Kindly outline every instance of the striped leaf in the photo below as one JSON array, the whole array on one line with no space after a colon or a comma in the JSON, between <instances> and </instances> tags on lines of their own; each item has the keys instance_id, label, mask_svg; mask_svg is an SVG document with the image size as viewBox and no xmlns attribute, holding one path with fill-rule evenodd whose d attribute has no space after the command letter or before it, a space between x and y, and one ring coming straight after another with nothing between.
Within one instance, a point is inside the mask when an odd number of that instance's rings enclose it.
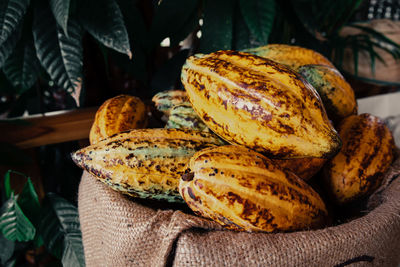
<instances>
[{"instance_id":1,"label":"striped leaf","mask_svg":"<svg viewBox=\"0 0 400 267\"><path fill-rule=\"evenodd\" d=\"M48 250L56 257L62 259L63 266L85 266L81 232L77 208L67 201L55 194L49 193L46 198L43 206L43 210L40 228L38 229Z\"/></svg>"},{"instance_id":2,"label":"striped leaf","mask_svg":"<svg viewBox=\"0 0 400 267\"><path fill-rule=\"evenodd\" d=\"M28 241L33 240L36 232L35 228L29 220L24 214L17 203L16 198L13 193L9 200L4 203L1 209L0 218L0 231L4 237L12 241L17 241L24 242Z\"/></svg>"},{"instance_id":3,"label":"striped leaf","mask_svg":"<svg viewBox=\"0 0 400 267\"><path fill-rule=\"evenodd\" d=\"M40 3L34 10L34 17L33 30L34 42L37 56L41 64L48 73L53 81L59 86L65 89L74 97L77 104L79 107L79 96L82 84L82 44L81 46L82 32L80 26L74 18L70 17L68 21L68 38L61 28L56 22L49 7Z\"/></svg>"},{"instance_id":4,"label":"striped leaf","mask_svg":"<svg viewBox=\"0 0 400 267\"><path fill-rule=\"evenodd\" d=\"M68 19L70 6L70 0L50 0L50 6L53 14L59 26L63 29L64 33L64 34L68 35L67 27L68 23Z\"/></svg>"},{"instance_id":5,"label":"striped leaf","mask_svg":"<svg viewBox=\"0 0 400 267\"><path fill-rule=\"evenodd\" d=\"M128 55L131 59L132 55L129 40L122 13L118 5L115 0L86 0L81 3L80 11L80 19L85 30L89 32L91 35L105 46L124 54Z\"/></svg>"},{"instance_id":6,"label":"striped leaf","mask_svg":"<svg viewBox=\"0 0 400 267\"><path fill-rule=\"evenodd\" d=\"M17 45L12 54L6 61L4 65L3 71L7 78L14 87L18 88L18 93L21 93L30 88L31 88L37 79L39 71L39 62L36 56L35 48L32 39L25 42L20 41Z\"/></svg>"},{"instance_id":7,"label":"striped leaf","mask_svg":"<svg viewBox=\"0 0 400 267\"><path fill-rule=\"evenodd\" d=\"M268 42L269 35L272 29L275 15L275 0L263 0L265 1L257 0L239 0L240 8L247 25L251 33L263 44L267 44Z\"/></svg>"},{"instance_id":8,"label":"striped leaf","mask_svg":"<svg viewBox=\"0 0 400 267\"><path fill-rule=\"evenodd\" d=\"M0 44L6 40L15 32L17 28L21 23L21 21L29 5L30 1L28 0L1 0L0 3Z\"/></svg>"},{"instance_id":9,"label":"striped leaf","mask_svg":"<svg viewBox=\"0 0 400 267\"><path fill-rule=\"evenodd\" d=\"M3 66L5 62L12 53L20 37L21 29L21 27L19 27L1 44L0 45L0 68L3 67Z\"/></svg>"}]
</instances>

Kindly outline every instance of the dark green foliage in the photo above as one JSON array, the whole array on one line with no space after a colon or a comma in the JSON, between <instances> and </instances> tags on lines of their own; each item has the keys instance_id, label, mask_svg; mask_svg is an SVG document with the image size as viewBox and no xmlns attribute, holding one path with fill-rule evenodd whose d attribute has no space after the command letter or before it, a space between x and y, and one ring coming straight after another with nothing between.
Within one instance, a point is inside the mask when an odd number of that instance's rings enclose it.
<instances>
[{"instance_id":1,"label":"dark green foliage","mask_svg":"<svg viewBox=\"0 0 400 267\"><path fill-rule=\"evenodd\" d=\"M132 56L127 32L122 14L120 8L115 0L85 0L87 1L82 1L79 14L82 25L91 35L105 46L127 55L130 57Z\"/></svg>"},{"instance_id":2,"label":"dark green foliage","mask_svg":"<svg viewBox=\"0 0 400 267\"><path fill-rule=\"evenodd\" d=\"M0 3L0 44L7 40L17 29L20 24L23 17L26 12L30 2L29 0L2 0Z\"/></svg>"},{"instance_id":3,"label":"dark green foliage","mask_svg":"<svg viewBox=\"0 0 400 267\"><path fill-rule=\"evenodd\" d=\"M63 29L64 33L64 34L68 36L68 21L70 6L70 0L50 0L49 3L53 14L59 26Z\"/></svg>"},{"instance_id":4,"label":"dark green foliage","mask_svg":"<svg viewBox=\"0 0 400 267\"><path fill-rule=\"evenodd\" d=\"M13 171L8 171L5 175L4 185L5 191L3 197L9 198L3 204L0 210L0 266L14 266L18 253L22 253L29 248L42 246L44 244L48 251L61 260L63 266L85 266L80 226L77 208L66 200L52 193L48 193L41 206L35 189L29 177L20 194L15 196L10 184L11 174L26 175Z\"/></svg>"}]
</instances>

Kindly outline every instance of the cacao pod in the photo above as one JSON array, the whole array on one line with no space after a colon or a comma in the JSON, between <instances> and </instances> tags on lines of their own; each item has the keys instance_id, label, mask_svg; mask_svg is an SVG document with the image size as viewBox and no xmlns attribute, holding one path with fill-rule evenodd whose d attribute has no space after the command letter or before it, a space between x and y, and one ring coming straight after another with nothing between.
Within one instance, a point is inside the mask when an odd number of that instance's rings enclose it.
<instances>
[{"instance_id":1,"label":"cacao pod","mask_svg":"<svg viewBox=\"0 0 400 267\"><path fill-rule=\"evenodd\" d=\"M370 114L363 114L359 115L353 115L346 118L339 124L339 133L343 141L343 146L340 152L323 167L327 187L334 199L339 204L344 204L368 195L372 193L382 182L383 175L392 163L394 156L394 142L392 134L386 125L378 118Z\"/></svg>"},{"instance_id":2,"label":"cacao pod","mask_svg":"<svg viewBox=\"0 0 400 267\"><path fill-rule=\"evenodd\" d=\"M338 70L332 67L321 65L306 65L299 68L299 72L305 79L312 84L319 94L330 119L337 122L346 117L357 113L357 104L354 92L350 85L345 80Z\"/></svg>"},{"instance_id":3,"label":"cacao pod","mask_svg":"<svg viewBox=\"0 0 400 267\"><path fill-rule=\"evenodd\" d=\"M209 218L230 229L245 231L291 231L303 229L320 227L324 224L327 213L325 205L321 198L309 185L292 173L280 167L271 160L260 154L241 146L228 145L207 149L197 152L190 160L189 164L191 172L183 176L179 185L179 190L184 200L194 212L204 217Z\"/></svg>"},{"instance_id":4,"label":"cacao pod","mask_svg":"<svg viewBox=\"0 0 400 267\"><path fill-rule=\"evenodd\" d=\"M131 129L144 128L146 127L148 122L146 105L137 97L126 95L119 95L104 102L96 112L95 119L92 125L89 136L90 143L94 144L105 138L117 133Z\"/></svg>"},{"instance_id":5,"label":"cacao pod","mask_svg":"<svg viewBox=\"0 0 400 267\"><path fill-rule=\"evenodd\" d=\"M77 165L92 174L102 182L109 185L113 189L134 197L160 199L166 200L172 202L177 202L182 201L178 191L178 186L181 175L185 173L189 159L195 152L204 148L215 145L220 144L220 139L209 133L191 130L173 129L138 129L117 134L101 141L96 144L81 149L72 154L72 158Z\"/></svg>"},{"instance_id":6,"label":"cacao pod","mask_svg":"<svg viewBox=\"0 0 400 267\"><path fill-rule=\"evenodd\" d=\"M194 110L191 104L182 104L175 106L171 109L169 117L167 123L166 128L174 128L191 129L201 131L209 131L209 129L204 123Z\"/></svg>"},{"instance_id":7,"label":"cacao pod","mask_svg":"<svg viewBox=\"0 0 400 267\"><path fill-rule=\"evenodd\" d=\"M259 56L264 57L279 63L283 64L296 71L303 65L314 64L324 65L333 67L333 64L326 58L321 54L313 50L297 46L282 44L269 44L269 45L243 50L244 51Z\"/></svg>"},{"instance_id":8,"label":"cacao pod","mask_svg":"<svg viewBox=\"0 0 400 267\"><path fill-rule=\"evenodd\" d=\"M177 105L184 104L190 104L189 100L188 100L186 92L182 90L168 90L166 91L160 92L153 96L152 100L157 110L161 111L163 113L167 116L169 116L172 108Z\"/></svg>"},{"instance_id":9,"label":"cacao pod","mask_svg":"<svg viewBox=\"0 0 400 267\"><path fill-rule=\"evenodd\" d=\"M306 181L310 180L316 173L320 170L327 160L328 159L320 158L315 158L311 157L309 158L304 158L282 159L273 159L274 162L281 167L287 169L295 174L299 177Z\"/></svg>"},{"instance_id":10,"label":"cacao pod","mask_svg":"<svg viewBox=\"0 0 400 267\"><path fill-rule=\"evenodd\" d=\"M181 79L195 111L211 130L230 143L243 145L274 157L294 158L299 157L330 157L337 152L341 144L340 139L328 118L322 103L315 89L298 74L281 64L251 54L234 51L219 51L208 55L196 56L189 57L182 69Z\"/></svg>"}]
</instances>

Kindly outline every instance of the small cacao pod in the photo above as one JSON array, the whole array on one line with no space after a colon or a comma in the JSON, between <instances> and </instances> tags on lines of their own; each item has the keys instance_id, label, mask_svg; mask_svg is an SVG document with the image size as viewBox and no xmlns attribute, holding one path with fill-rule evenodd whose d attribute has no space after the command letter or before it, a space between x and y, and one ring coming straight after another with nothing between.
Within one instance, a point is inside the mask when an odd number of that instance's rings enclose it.
<instances>
[{"instance_id":1,"label":"small cacao pod","mask_svg":"<svg viewBox=\"0 0 400 267\"><path fill-rule=\"evenodd\" d=\"M209 129L204 123L194 110L191 104L182 104L175 106L171 109L170 114L165 128L175 128L190 129L202 131L209 131Z\"/></svg>"},{"instance_id":2,"label":"small cacao pod","mask_svg":"<svg viewBox=\"0 0 400 267\"><path fill-rule=\"evenodd\" d=\"M158 199L166 200L172 202L182 202L178 189L179 180L181 176L187 169L187 165L191 156L197 151L210 146L222 144L220 139L209 133L191 130L173 129L137 129L114 135L95 144L79 150L72 154L72 158L78 166L89 172L102 182L110 186L115 190L134 197Z\"/></svg>"},{"instance_id":3,"label":"small cacao pod","mask_svg":"<svg viewBox=\"0 0 400 267\"><path fill-rule=\"evenodd\" d=\"M190 105L186 92L182 90L166 90L168 91L164 91L160 92L153 96L152 100L157 110L161 111L163 113L168 117L172 108L177 105L184 104L188 104Z\"/></svg>"},{"instance_id":4,"label":"small cacao pod","mask_svg":"<svg viewBox=\"0 0 400 267\"><path fill-rule=\"evenodd\" d=\"M206 55L189 57L182 69L181 79L195 111L212 131L230 143L242 145L277 158L316 157L332 157L339 149L341 144L340 139L328 118L318 94L313 87L298 74L285 66L267 59L246 53L234 51L220 51Z\"/></svg>"},{"instance_id":5,"label":"small cacao pod","mask_svg":"<svg viewBox=\"0 0 400 267\"><path fill-rule=\"evenodd\" d=\"M351 115L357 114L357 104L354 92L350 85L345 80L338 70L333 67L321 65L306 65L299 68L299 73L309 82L314 86L321 98L329 118L336 122L340 122L344 118Z\"/></svg>"},{"instance_id":6,"label":"small cacao pod","mask_svg":"<svg viewBox=\"0 0 400 267\"><path fill-rule=\"evenodd\" d=\"M321 227L325 222L327 211L324 203L320 197L309 185L292 173L280 167L271 160L260 154L241 146L228 145L205 149L196 153L190 160L189 166L192 171L182 176L179 186L179 190L183 198L190 208L197 214L214 220L227 228L242 231L292 231L302 229Z\"/></svg>"},{"instance_id":7,"label":"small cacao pod","mask_svg":"<svg viewBox=\"0 0 400 267\"><path fill-rule=\"evenodd\" d=\"M244 51L259 56L264 57L287 66L297 72L301 66L311 64L317 64L329 66L333 67L333 64L325 57L321 54L313 50L297 46L282 44L269 44L269 45L243 50Z\"/></svg>"},{"instance_id":8,"label":"small cacao pod","mask_svg":"<svg viewBox=\"0 0 400 267\"><path fill-rule=\"evenodd\" d=\"M120 132L132 129L145 128L148 122L146 105L137 97L126 95L119 95L104 102L96 112L95 119L92 125L89 136L90 143L94 144L107 137Z\"/></svg>"},{"instance_id":9,"label":"small cacao pod","mask_svg":"<svg viewBox=\"0 0 400 267\"><path fill-rule=\"evenodd\" d=\"M372 193L382 182L383 175L390 166L394 157L394 139L388 127L377 117L367 113L359 115L353 115L346 118L340 123L338 130L343 141L343 145L341 150L334 158L327 162L323 169L324 173L324 177L327 187L333 198L339 204L344 204L368 195Z\"/></svg>"}]
</instances>

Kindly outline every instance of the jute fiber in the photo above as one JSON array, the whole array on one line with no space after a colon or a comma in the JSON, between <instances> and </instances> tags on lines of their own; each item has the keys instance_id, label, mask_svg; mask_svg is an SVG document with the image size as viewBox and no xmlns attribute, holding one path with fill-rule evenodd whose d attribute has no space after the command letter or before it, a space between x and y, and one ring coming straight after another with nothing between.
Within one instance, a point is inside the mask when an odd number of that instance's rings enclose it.
<instances>
[{"instance_id":1,"label":"jute fiber","mask_svg":"<svg viewBox=\"0 0 400 267\"><path fill-rule=\"evenodd\" d=\"M318 230L287 233L246 233L224 230L215 223L178 210L166 209L154 209L124 196L110 189L86 172L83 174L79 190L79 213L83 238L85 257L87 266L239 266L391 266L400 266L400 177L400 160L398 159L386 174L383 186L370 198L368 209L363 216L342 224Z\"/></svg>"}]
</instances>

